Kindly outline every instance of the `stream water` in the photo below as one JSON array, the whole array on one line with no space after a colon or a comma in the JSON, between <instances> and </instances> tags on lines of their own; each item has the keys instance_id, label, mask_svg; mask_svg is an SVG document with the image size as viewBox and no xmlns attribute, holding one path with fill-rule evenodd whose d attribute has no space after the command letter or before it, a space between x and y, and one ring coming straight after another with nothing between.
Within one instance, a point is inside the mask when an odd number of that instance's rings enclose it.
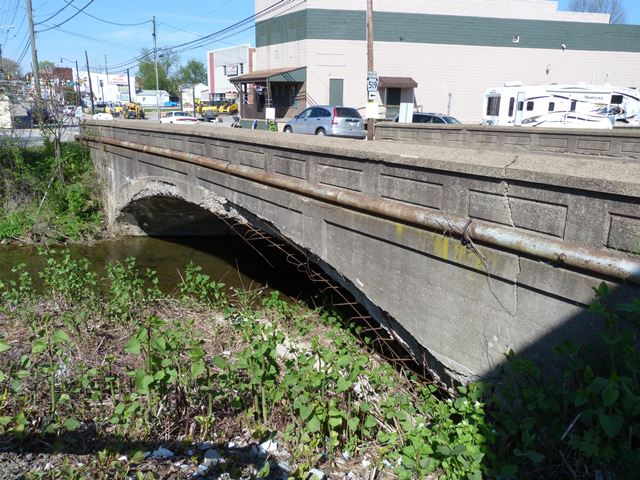
<instances>
[{"instance_id":1,"label":"stream water","mask_svg":"<svg viewBox=\"0 0 640 480\"><path fill-rule=\"evenodd\" d=\"M138 264L144 269L149 268L155 270L158 274L161 289L167 293L173 290L180 282L180 275L190 261L202 267L203 271L216 281L223 281L227 286L241 288L246 290L267 287L275 288L295 297L299 294L301 282L292 278L292 269L280 260L270 258L268 262L249 245L237 237L191 237L169 238L134 237L121 237L102 241L92 245L71 245L58 248L68 249L74 258L85 258L89 260L93 269L101 276L105 276L104 265L130 257L135 257ZM14 278L10 268L24 262L35 281L38 273L47 262L34 245L0 245L0 280Z\"/></svg>"}]
</instances>

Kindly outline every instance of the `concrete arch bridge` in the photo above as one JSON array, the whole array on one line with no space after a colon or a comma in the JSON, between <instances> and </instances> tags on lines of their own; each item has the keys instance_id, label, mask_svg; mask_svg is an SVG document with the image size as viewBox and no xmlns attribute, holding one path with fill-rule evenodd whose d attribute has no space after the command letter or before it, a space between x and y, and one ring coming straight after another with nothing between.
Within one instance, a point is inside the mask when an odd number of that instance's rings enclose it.
<instances>
[{"instance_id":1,"label":"concrete arch bridge","mask_svg":"<svg viewBox=\"0 0 640 480\"><path fill-rule=\"evenodd\" d=\"M599 324L585 309L593 298L593 287L607 281L620 299L640 295L640 260L631 253L640 249L640 161L619 158L448 147L381 142L369 142L197 126L161 125L147 121L90 121L83 123L80 139L91 148L92 158L104 182L109 221L116 229L129 234L171 235L212 233L211 214L250 224L303 249L327 274L350 290L375 319L401 336L419 357L423 348L435 362L430 367L463 382L494 373L510 349L551 367L554 362L552 348L566 339L585 342L595 335Z\"/></svg>"}]
</instances>

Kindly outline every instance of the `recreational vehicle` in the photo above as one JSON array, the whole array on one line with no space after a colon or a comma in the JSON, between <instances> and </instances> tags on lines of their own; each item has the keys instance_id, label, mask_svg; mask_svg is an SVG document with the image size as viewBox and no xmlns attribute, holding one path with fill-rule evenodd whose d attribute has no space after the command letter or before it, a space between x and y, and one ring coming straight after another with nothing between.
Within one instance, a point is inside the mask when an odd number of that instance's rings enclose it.
<instances>
[{"instance_id":1,"label":"recreational vehicle","mask_svg":"<svg viewBox=\"0 0 640 480\"><path fill-rule=\"evenodd\" d=\"M504 87L490 89L486 91L484 96L482 125L576 128L612 128L616 126L640 126L640 92L634 88L614 87L609 85L599 86L578 84L566 85L553 84L538 86L526 86L516 82L506 83Z\"/></svg>"}]
</instances>

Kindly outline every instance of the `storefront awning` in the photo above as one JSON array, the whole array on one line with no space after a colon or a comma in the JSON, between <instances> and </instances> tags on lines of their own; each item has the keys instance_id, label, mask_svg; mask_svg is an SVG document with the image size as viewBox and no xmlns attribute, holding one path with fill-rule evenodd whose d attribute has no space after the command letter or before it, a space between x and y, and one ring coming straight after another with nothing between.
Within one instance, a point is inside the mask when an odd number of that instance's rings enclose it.
<instances>
[{"instance_id":1,"label":"storefront awning","mask_svg":"<svg viewBox=\"0 0 640 480\"><path fill-rule=\"evenodd\" d=\"M306 81L306 67L299 67L295 68L286 68L256 71L230 78L229 81L233 83L259 83L264 82L279 83L277 82L285 83L302 82Z\"/></svg>"},{"instance_id":2,"label":"storefront awning","mask_svg":"<svg viewBox=\"0 0 640 480\"><path fill-rule=\"evenodd\" d=\"M379 88L416 88L418 85L416 81L410 77L399 77L379 76Z\"/></svg>"}]
</instances>

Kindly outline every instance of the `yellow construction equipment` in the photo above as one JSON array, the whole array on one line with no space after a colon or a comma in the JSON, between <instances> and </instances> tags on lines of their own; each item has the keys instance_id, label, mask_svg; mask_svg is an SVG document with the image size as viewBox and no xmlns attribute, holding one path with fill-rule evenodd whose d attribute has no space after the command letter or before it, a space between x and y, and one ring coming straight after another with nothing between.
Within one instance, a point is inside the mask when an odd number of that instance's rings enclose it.
<instances>
[{"instance_id":1,"label":"yellow construction equipment","mask_svg":"<svg viewBox=\"0 0 640 480\"><path fill-rule=\"evenodd\" d=\"M196 111L201 117L206 119L207 121L211 121L217 118L218 114L218 109L212 102L196 99L195 102L196 107Z\"/></svg>"},{"instance_id":2,"label":"yellow construction equipment","mask_svg":"<svg viewBox=\"0 0 640 480\"><path fill-rule=\"evenodd\" d=\"M123 117L129 119L144 119L145 115L143 107L139 103L131 102L126 102L123 107Z\"/></svg>"},{"instance_id":3,"label":"yellow construction equipment","mask_svg":"<svg viewBox=\"0 0 640 480\"><path fill-rule=\"evenodd\" d=\"M118 101L116 102L106 102L105 109L105 113L109 113L114 117L119 117L122 113L124 109L122 102Z\"/></svg>"}]
</instances>

